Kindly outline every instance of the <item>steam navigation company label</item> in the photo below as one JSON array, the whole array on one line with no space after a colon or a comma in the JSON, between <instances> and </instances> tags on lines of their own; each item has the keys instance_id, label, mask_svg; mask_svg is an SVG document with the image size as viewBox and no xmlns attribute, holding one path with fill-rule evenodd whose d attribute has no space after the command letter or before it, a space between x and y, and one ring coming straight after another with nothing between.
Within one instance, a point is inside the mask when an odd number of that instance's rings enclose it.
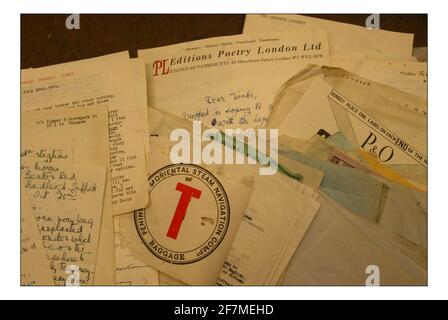
<instances>
[{"instance_id":1,"label":"steam navigation company label","mask_svg":"<svg viewBox=\"0 0 448 320\"><path fill-rule=\"evenodd\" d=\"M174 264L191 264L206 258L218 247L224 238L230 223L230 207L227 195L222 185L212 173L199 166L191 164L173 164L160 169L154 173L148 178L150 202L149 208L134 211L134 217L137 230L141 239L150 252L163 261Z\"/></svg>"}]
</instances>

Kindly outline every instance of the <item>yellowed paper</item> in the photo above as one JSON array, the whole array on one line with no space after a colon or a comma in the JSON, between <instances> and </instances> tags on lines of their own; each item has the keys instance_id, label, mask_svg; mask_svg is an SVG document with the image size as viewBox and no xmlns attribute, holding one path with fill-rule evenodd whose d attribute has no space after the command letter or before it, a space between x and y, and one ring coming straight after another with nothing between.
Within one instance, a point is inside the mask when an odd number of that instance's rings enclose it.
<instances>
[{"instance_id":1,"label":"yellowed paper","mask_svg":"<svg viewBox=\"0 0 448 320\"><path fill-rule=\"evenodd\" d=\"M250 34L271 31L305 31L311 28L324 28L328 33L331 55L351 52L364 54L368 57L385 58L400 58L412 56L413 40L413 34L409 34L380 30L371 30L365 27L342 23L321 19L299 15L246 15L245 23L243 33Z\"/></svg>"},{"instance_id":2,"label":"yellowed paper","mask_svg":"<svg viewBox=\"0 0 448 320\"><path fill-rule=\"evenodd\" d=\"M42 241L46 250L55 285L66 285L72 275L73 277L74 285L93 285L100 230L106 172L106 168L66 166L55 163L42 162L30 159L22 162L22 169L23 185L27 192Z\"/></svg>"},{"instance_id":3,"label":"yellowed paper","mask_svg":"<svg viewBox=\"0 0 448 320\"><path fill-rule=\"evenodd\" d=\"M143 132L142 132L145 149L147 150L149 142L148 133L147 110L146 80L145 66L143 61L137 58L129 59L129 51L123 51L93 58L74 61L69 63L72 66L76 64L82 64L96 62L102 62L119 60L124 61L128 61L131 65L134 81L135 93L137 101L138 108L141 113L140 119ZM65 63L63 64L59 64L59 66L63 66L69 64Z\"/></svg>"},{"instance_id":4,"label":"yellowed paper","mask_svg":"<svg viewBox=\"0 0 448 320\"><path fill-rule=\"evenodd\" d=\"M372 154L383 164L392 165L413 165L427 167L426 115L425 105L419 109L419 100L408 96L408 101L413 101L416 108L412 108L410 104L404 104L404 99L400 101L385 99L380 90L376 92L370 90L369 99L362 97L363 90L369 91L369 87L361 89L358 84L357 90L345 88L336 90L330 84L317 77L312 84L279 128L280 134L303 140L309 139L322 129L331 134L341 131L350 139L353 145L358 146L363 150Z\"/></svg>"},{"instance_id":5,"label":"yellowed paper","mask_svg":"<svg viewBox=\"0 0 448 320\"><path fill-rule=\"evenodd\" d=\"M32 285L45 286L54 285L52 274L50 270L50 265L37 227L32 209L25 190L22 183L21 186L21 267L21 286L28 286Z\"/></svg>"},{"instance_id":6,"label":"yellowed paper","mask_svg":"<svg viewBox=\"0 0 448 320\"><path fill-rule=\"evenodd\" d=\"M104 196L97 262L94 283L101 285L115 285L115 265L113 228L111 198L109 146L108 142L109 134L107 107L103 106L97 106L68 110L33 112L26 112L22 113L21 125L22 129L22 144L25 146L47 141L54 141L55 137L63 137L68 141L74 141L73 154L73 163L77 166L90 166L107 168L106 173L106 184Z\"/></svg>"},{"instance_id":7,"label":"yellowed paper","mask_svg":"<svg viewBox=\"0 0 448 320\"><path fill-rule=\"evenodd\" d=\"M290 261L296 250L299 246L305 235L312 223L320 207L319 201L312 199L308 199L305 204L304 208L302 209L303 215L301 219L296 222L293 233L291 234L289 239L288 244L284 249L280 257L277 262L276 267L270 275L268 282L271 285L276 285L280 283L282 274L284 273ZM315 197L314 193L312 197Z\"/></svg>"},{"instance_id":8,"label":"yellowed paper","mask_svg":"<svg viewBox=\"0 0 448 320\"><path fill-rule=\"evenodd\" d=\"M144 60L137 58L130 60L131 65L133 70L135 91L139 112L140 110L140 119L142 131L143 141L145 153L146 165L149 169L149 159L147 158L149 147L149 129L148 120L149 122L148 113L147 91L145 65Z\"/></svg>"},{"instance_id":9,"label":"yellowed paper","mask_svg":"<svg viewBox=\"0 0 448 320\"><path fill-rule=\"evenodd\" d=\"M388 61L357 59L338 59L332 56L332 66L336 67L340 67L359 76L382 84L390 86L419 97L426 101L427 100L428 80L428 74L427 63L423 62L410 62Z\"/></svg>"},{"instance_id":10,"label":"yellowed paper","mask_svg":"<svg viewBox=\"0 0 448 320\"><path fill-rule=\"evenodd\" d=\"M239 226L250 195L250 189L242 185L223 178L217 178L207 169L194 165L171 165L166 156L169 149L167 145L161 148L157 144L150 143L151 164L154 168L148 182L150 186L150 205L142 212L135 212L133 216L126 216L129 225L138 226L139 234L136 230L129 236L138 245L133 253L137 252L138 258L160 271L174 278L191 285L211 285L215 284L223 264ZM185 186L199 190L200 195L189 203L188 210L180 228L178 235L174 237L169 234L175 218L181 204L182 194L178 186ZM152 186L153 181L158 181L159 177L164 180ZM151 239L147 239L148 230ZM146 252L139 256L138 252ZM147 250L141 249L146 245Z\"/></svg>"},{"instance_id":11,"label":"yellowed paper","mask_svg":"<svg viewBox=\"0 0 448 320\"><path fill-rule=\"evenodd\" d=\"M120 217L120 231L122 239L126 239L127 245L136 259L181 282L194 285L201 284L211 285L215 284L241 220L250 196L251 189L240 182L215 172L213 167L189 164L170 164L170 150L174 142L170 142L171 129L187 127L191 125L188 121L150 109L150 143L149 155L151 170L148 179L148 189L150 197L150 203L148 207Z\"/></svg>"},{"instance_id":12,"label":"yellowed paper","mask_svg":"<svg viewBox=\"0 0 448 320\"><path fill-rule=\"evenodd\" d=\"M401 243L365 219L357 217L342 208L329 198L322 195L319 198L321 208L312 225L292 259L282 283L286 285L366 285L370 273L365 273L371 265L380 269L380 285L426 285L426 272L425 267L420 265L416 260L403 252L413 247L408 243Z\"/></svg>"},{"instance_id":13,"label":"yellowed paper","mask_svg":"<svg viewBox=\"0 0 448 320\"><path fill-rule=\"evenodd\" d=\"M320 30L313 30L304 32L269 33L256 35L241 35L212 38L146 50L139 50L138 54L146 63L148 95L148 104L153 107L191 121L202 121L205 126L211 128L251 128L266 127L269 123L273 100L280 85L286 81L308 63L329 65L329 57L326 33Z\"/></svg>"},{"instance_id":14,"label":"yellowed paper","mask_svg":"<svg viewBox=\"0 0 448 320\"><path fill-rule=\"evenodd\" d=\"M145 130L144 126L145 122L140 120L146 116L141 110L136 97L133 70L129 60L119 59L110 61L75 63L71 63L35 69L22 70L21 77L22 102L21 111L33 111L83 107L88 106L107 106L109 110L110 146L112 185L112 194L113 214L119 214L147 206L147 198L144 176L146 172L143 137Z\"/></svg>"},{"instance_id":15,"label":"yellowed paper","mask_svg":"<svg viewBox=\"0 0 448 320\"><path fill-rule=\"evenodd\" d=\"M21 264L21 281L22 285L54 285L53 273L50 269L50 264L39 232L36 223L33 210L26 190L23 182L21 178ZM28 140L21 143L21 175L26 167L25 163L34 165L39 165L37 168L46 166L49 169L59 165L69 165L73 163L73 141L56 137L53 137L44 141Z\"/></svg>"},{"instance_id":16,"label":"yellowed paper","mask_svg":"<svg viewBox=\"0 0 448 320\"><path fill-rule=\"evenodd\" d=\"M165 274L160 272L159 271L159 276L160 286L187 286L186 284Z\"/></svg>"},{"instance_id":17,"label":"yellowed paper","mask_svg":"<svg viewBox=\"0 0 448 320\"><path fill-rule=\"evenodd\" d=\"M308 214L307 209L308 202L316 202L309 197L302 194L302 184L290 178L278 174L270 177L255 177L254 189L241 225L225 263L218 282L221 285L276 285L290 258L299 244L302 236L299 235L296 241L291 240L295 237L297 229L301 226L306 232L312 220L304 220L304 216ZM312 218L317 210L311 213ZM286 249L292 246L292 250ZM277 270L281 270L279 276Z\"/></svg>"},{"instance_id":18,"label":"yellowed paper","mask_svg":"<svg viewBox=\"0 0 448 320\"><path fill-rule=\"evenodd\" d=\"M57 66L61 66L69 64L73 65L76 64L80 64L96 62L103 62L121 60L128 60L129 58L129 52L127 51L121 51L119 52L113 53L105 55L95 57L86 59L76 60L59 64L57 64Z\"/></svg>"},{"instance_id":19,"label":"yellowed paper","mask_svg":"<svg viewBox=\"0 0 448 320\"><path fill-rule=\"evenodd\" d=\"M157 270L142 262L133 254L128 245L129 241L125 236L125 235L130 233L122 230L130 226L121 223L121 216L116 216L114 219L115 247L116 273L116 279L117 285L132 286L136 286L143 285L147 286L152 285L159 285L159 275Z\"/></svg>"}]
</instances>

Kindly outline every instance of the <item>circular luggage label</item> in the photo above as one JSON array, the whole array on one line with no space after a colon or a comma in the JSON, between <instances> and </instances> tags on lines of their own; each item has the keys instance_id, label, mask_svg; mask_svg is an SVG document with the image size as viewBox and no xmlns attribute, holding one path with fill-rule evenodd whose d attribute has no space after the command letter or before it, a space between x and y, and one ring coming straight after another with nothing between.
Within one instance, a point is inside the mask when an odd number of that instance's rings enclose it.
<instances>
[{"instance_id":1,"label":"circular luggage label","mask_svg":"<svg viewBox=\"0 0 448 320\"><path fill-rule=\"evenodd\" d=\"M174 264L190 264L202 260L211 254L220 244L224 238L230 223L230 206L227 195L221 183L213 174L201 167L191 164L173 164L160 169L148 177L150 209L142 209L134 211L134 217L137 230L141 239L150 252L163 261Z\"/></svg>"}]
</instances>

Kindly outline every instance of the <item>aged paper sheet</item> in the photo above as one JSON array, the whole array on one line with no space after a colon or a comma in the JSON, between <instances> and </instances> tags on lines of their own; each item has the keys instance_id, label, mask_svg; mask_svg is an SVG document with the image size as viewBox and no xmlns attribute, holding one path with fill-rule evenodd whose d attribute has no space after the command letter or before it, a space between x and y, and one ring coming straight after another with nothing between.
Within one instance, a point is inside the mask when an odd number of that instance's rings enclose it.
<instances>
[{"instance_id":1,"label":"aged paper sheet","mask_svg":"<svg viewBox=\"0 0 448 320\"><path fill-rule=\"evenodd\" d=\"M171 164L169 155L172 144L169 139L172 128L179 128L178 123L189 126L189 122L172 116L150 109L150 143L149 156L151 168L148 180L150 203L148 207L120 217L120 237L126 241L126 245L134 258L175 279L190 285L211 285L215 284L238 228L250 197L251 189L245 185L215 173L211 167L188 164ZM184 215L182 220L178 218L179 214ZM191 193L191 197L185 195Z\"/></svg>"},{"instance_id":2,"label":"aged paper sheet","mask_svg":"<svg viewBox=\"0 0 448 320\"><path fill-rule=\"evenodd\" d=\"M143 122L141 125L145 148L147 150L149 141L148 134L147 109L146 80L146 75L144 62L140 59L137 58L129 59L129 51L124 51L97 57L86 59L74 61L67 63L57 65L62 66L69 64L74 67L77 64L88 64L94 62L103 62L120 60L123 61L127 61L131 64L132 72L134 79L134 84L136 99L139 111L141 112L141 117L139 120Z\"/></svg>"},{"instance_id":3,"label":"aged paper sheet","mask_svg":"<svg viewBox=\"0 0 448 320\"><path fill-rule=\"evenodd\" d=\"M427 206L426 193L404 178L397 179L397 174L390 169L386 170L384 166L379 164L373 167L368 163L363 162L363 157L358 154L356 147L351 145L341 132L324 139L318 135L299 148L303 152L317 160L329 162L333 165L333 170L326 170L326 175L322 184L321 190L329 195L340 203L344 205L343 193L329 192L328 188L342 190L341 186L348 184L358 187L351 191L351 195L355 190L359 195L368 191L367 185L362 187L356 182L355 176L347 174L340 176L336 175L338 183L332 186L328 184L327 180L337 171L355 173L360 170L357 174L362 180L373 179L387 188L379 208L372 220L388 230L412 242L423 249L426 248L427 230ZM368 212L368 203L364 202L358 209L352 208L353 213ZM345 167L338 170L333 164ZM349 204L354 202L348 194ZM293 144L289 138L291 148Z\"/></svg>"},{"instance_id":4,"label":"aged paper sheet","mask_svg":"<svg viewBox=\"0 0 448 320\"><path fill-rule=\"evenodd\" d=\"M23 161L22 166L23 185L27 192L42 241L46 251L55 285L66 285L69 276L74 272L79 272L75 276L80 285L93 285L100 230L106 172L106 168L65 166L52 162L44 162L29 159Z\"/></svg>"},{"instance_id":5,"label":"aged paper sheet","mask_svg":"<svg viewBox=\"0 0 448 320\"><path fill-rule=\"evenodd\" d=\"M146 165L149 169L148 149L149 151L149 123L148 112L147 91L145 65L143 59L135 58L130 60L131 65L134 78L134 83L136 98L140 116L141 128L142 132L145 155Z\"/></svg>"},{"instance_id":6,"label":"aged paper sheet","mask_svg":"<svg viewBox=\"0 0 448 320\"><path fill-rule=\"evenodd\" d=\"M328 41L325 32L317 30L302 32L270 33L255 35L241 35L212 38L146 50L139 50L138 54L146 63L148 94L148 104L153 107L162 110L191 121L202 121L205 126L211 128L251 128L266 127L269 123L273 100L279 87L308 63L329 65Z\"/></svg>"},{"instance_id":7,"label":"aged paper sheet","mask_svg":"<svg viewBox=\"0 0 448 320\"><path fill-rule=\"evenodd\" d=\"M296 236L298 227L306 231L311 223L313 217L316 213L318 205L309 195L305 196L302 192L304 185L288 177L278 174L270 177L255 177L254 189L241 225L225 263L218 282L221 285L276 285L279 279L295 249L299 244L303 234L299 235L298 240L292 241ZM303 219L308 213L308 202L314 202L315 210L311 210L311 219ZM280 274L275 273L277 268L281 270ZM286 249L291 245L292 251ZM286 264L280 263L284 259Z\"/></svg>"},{"instance_id":8,"label":"aged paper sheet","mask_svg":"<svg viewBox=\"0 0 448 320\"><path fill-rule=\"evenodd\" d=\"M73 141L73 164L77 166L90 166L106 168L106 183L104 195L97 262L94 283L100 285L115 284L115 269L114 244L111 199L110 164L108 140L109 136L108 113L106 106L96 106L76 109L55 111L29 112L22 113L21 126L27 130L22 130L22 143L24 147L31 145L38 145L38 142L49 142L54 141L55 137L64 137L66 141Z\"/></svg>"},{"instance_id":9,"label":"aged paper sheet","mask_svg":"<svg viewBox=\"0 0 448 320\"><path fill-rule=\"evenodd\" d=\"M53 273L50 268L50 263L48 259L46 250L43 245L43 241L37 226L34 214L34 209L31 205L23 179L21 179L21 281L22 285L54 285ZM48 168L59 165L71 165L73 162L73 142L68 139L63 139L59 137L53 137L44 141L22 141L21 146L21 175L23 176L24 170L31 164L36 165L38 169L44 165L48 166Z\"/></svg>"},{"instance_id":10,"label":"aged paper sheet","mask_svg":"<svg viewBox=\"0 0 448 320\"><path fill-rule=\"evenodd\" d=\"M400 100L385 99L381 91L373 92L368 84L357 91L347 89L343 95L344 88L337 90L320 78L316 78L310 87L286 118L279 128L281 135L286 135L295 138L305 140L310 138L322 129L331 134L341 131L345 134L352 144L359 147L365 151L374 154L383 164L394 165L413 165L427 167L426 114L426 105L420 105L418 99L414 98L414 107L404 99ZM361 93L369 91L369 99L363 98ZM407 99L412 102L412 95ZM301 119L308 119L302 122ZM302 123L298 127L297 123Z\"/></svg>"},{"instance_id":11,"label":"aged paper sheet","mask_svg":"<svg viewBox=\"0 0 448 320\"><path fill-rule=\"evenodd\" d=\"M358 26L326 20L299 15L246 15L245 23L243 33L250 34L263 32L300 30L305 31L311 28L324 28L328 33L331 55L345 53L360 53L364 54L368 57L379 58L391 58L400 59L412 56L413 40L413 34L400 33L381 30L370 30L365 27Z\"/></svg>"},{"instance_id":12,"label":"aged paper sheet","mask_svg":"<svg viewBox=\"0 0 448 320\"><path fill-rule=\"evenodd\" d=\"M427 100L428 82L428 67L426 62L412 62L390 61L372 60L345 58L338 58L332 57L332 66L336 67L340 67L361 77L386 85L396 88L400 90L419 97L426 101Z\"/></svg>"},{"instance_id":13,"label":"aged paper sheet","mask_svg":"<svg viewBox=\"0 0 448 320\"><path fill-rule=\"evenodd\" d=\"M35 220L31 205L28 199L28 195L22 183L21 186L21 256L21 285L26 286L30 285L47 286L54 285L52 274L50 270L50 266Z\"/></svg>"},{"instance_id":14,"label":"aged paper sheet","mask_svg":"<svg viewBox=\"0 0 448 320\"><path fill-rule=\"evenodd\" d=\"M329 198L321 195L319 199L321 208L312 225L305 237L301 245L295 253L289 265L282 283L286 285L366 285L366 270L371 264L379 267L381 271L381 285L426 285L426 273L424 263L416 255L412 256L412 246L392 237L371 223L364 219L355 216L351 213L339 206Z\"/></svg>"},{"instance_id":15,"label":"aged paper sheet","mask_svg":"<svg viewBox=\"0 0 448 320\"><path fill-rule=\"evenodd\" d=\"M144 149L145 121L141 121L146 117L141 104L145 102L137 101L134 83L134 68L129 60L117 59L105 62L84 63L78 62L42 68L22 70L22 102L21 107L22 111L33 111L83 107L88 106L107 106L109 111L110 145L113 214L125 213L146 206L148 198L147 197L144 178L146 171Z\"/></svg>"},{"instance_id":16,"label":"aged paper sheet","mask_svg":"<svg viewBox=\"0 0 448 320\"><path fill-rule=\"evenodd\" d=\"M159 285L159 272L147 264L144 263L138 259L137 255L133 253L129 246L129 239L126 238L126 234L131 233L123 229L131 227L123 222L121 216L115 216L114 219L115 247L116 275L116 281L117 285L130 286L137 286L142 285L146 286L151 285Z\"/></svg>"}]
</instances>

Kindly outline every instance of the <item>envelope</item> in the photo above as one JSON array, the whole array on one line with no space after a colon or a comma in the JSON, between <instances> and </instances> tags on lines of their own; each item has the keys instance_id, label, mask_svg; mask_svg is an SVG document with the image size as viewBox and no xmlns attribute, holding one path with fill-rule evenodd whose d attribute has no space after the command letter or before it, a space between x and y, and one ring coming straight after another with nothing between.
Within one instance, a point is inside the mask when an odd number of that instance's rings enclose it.
<instances>
[{"instance_id":1,"label":"envelope","mask_svg":"<svg viewBox=\"0 0 448 320\"><path fill-rule=\"evenodd\" d=\"M364 286L369 283L372 269L377 271L378 283L385 286L390 285L427 285L427 268L425 259L412 244L388 233L374 224L345 210L328 197L322 195L318 198L321 205L319 212L301 244L295 253L282 280L282 285L351 285Z\"/></svg>"},{"instance_id":2,"label":"envelope","mask_svg":"<svg viewBox=\"0 0 448 320\"><path fill-rule=\"evenodd\" d=\"M280 135L285 135L301 140L307 140L321 130L329 135L338 132L343 132L350 142L364 152L370 153L380 163L393 169L406 178L411 179L417 175L424 176L427 170L427 110L426 103L417 97L408 94L398 90L363 79L340 69L314 67L310 66L307 71L299 74L284 85L276 100L271 126L278 123Z\"/></svg>"}]
</instances>

